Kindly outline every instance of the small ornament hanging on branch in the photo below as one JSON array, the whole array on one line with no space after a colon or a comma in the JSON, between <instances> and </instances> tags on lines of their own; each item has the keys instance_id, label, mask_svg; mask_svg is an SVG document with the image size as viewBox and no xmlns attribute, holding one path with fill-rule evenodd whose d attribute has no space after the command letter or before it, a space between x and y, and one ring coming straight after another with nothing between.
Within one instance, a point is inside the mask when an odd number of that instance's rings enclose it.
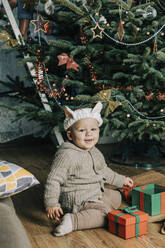
<instances>
[{"instance_id":1,"label":"small ornament hanging on branch","mask_svg":"<svg viewBox=\"0 0 165 248\"><path fill-rule=\"evenodd\" d=\"M156 37L154 40L153 53L156 53L158 50L157 41Z\"/></svg>"},{"instance_id":2,"label":"small ornament hanging on branch","mask_svg":"<svg viewBox=\"0 0 165 248\"><path fill-rule=\"evenodd\" d=\"M156 35L154 40L153 53L156 53L158 50L157 39L157 35ZM155 32L157 32L157 25L155 28Z\"/></svg>"},{"instance_id":3,"label":"small ornament hanging on branch","mask_svg":"<svg viewBox=\"0 0 165 248\"><path fill-rule=\"evenodd\" d=\"M96 27L91 28L92 33L93 35L93 39L97 38L97 37L101 39L102 39L102 34L104 30L104 28L100 27L99 23L97 22L95 26Z\"/></svg>"},{"instance_id":4,"label":"small ornament hanging on branch","mask_svg":"<svg viewBox=\"0 0 165 248\"><path fill-rule=\"evenodd\" d=\"M38 61L35 66L36 77L37 85L39 86L44 80L44 67L42 63L40 63L42 62L38 60Z\"/></svg>"},{"instance_id":5,"label":"small ornament hanging on branch","mask_svg":"<svg viewBox=\"0 0 165 248\"><path fill-rule=\"evenodd\" d=\"M42 19L44 18L39 14L37 17L37 20L31 20L31 22L34 26L34 32L37 32L42 31L46 33L47 33L48 26L49 24L49 20Z\"/></svg>"},{"instance_id":6,"label":"small ornament hanging on branch","mask_svg":"<svg viewBox=\"0 0 165 248\"><path fill-rule=\"evenodd\" d=\"M157 15L157 12L155 8L154 8L150 5L148 6L144 9L143 17L146 19L150 20L154 19ZM150 1L146 0L146 3L149 2L151 1L149 0Z\"/></svg>"},{"instance_id":7,"label":"small ornament hanging on branch","mask_svg":"<svg viewBox=\"0 0 165 248\"><path fill-rule=\"evenodd\" d=\"M47 0L47 2L45 4L45 10L46 14L51 15L53 15L55 10L55 7L53 2L51 1L53 0Z\"/></svg>"},{"instance_id":8,"label":"small ornament hanging on branch","mask_svg":"<svg viewBox=\"0 0 165 248\"><path fill-rule=\"evenodd\" d=\"M122 16L122 8L123 7L119 6L119 12L120 20L118 28L118 36L120 41L122 41L124 36L125 31L124 30Z\"/></svg>"}]
</instances>

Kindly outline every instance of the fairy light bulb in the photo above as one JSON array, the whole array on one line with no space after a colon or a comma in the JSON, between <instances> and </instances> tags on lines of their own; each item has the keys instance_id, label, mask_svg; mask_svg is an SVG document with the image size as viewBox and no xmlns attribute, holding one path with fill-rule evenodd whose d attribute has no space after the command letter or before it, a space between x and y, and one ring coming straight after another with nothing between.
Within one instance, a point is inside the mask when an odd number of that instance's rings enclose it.
<instances>
[{"instance_id":1,"label":"fairy light bulb","mask_svg":"<svg viewBox=\"0 0 165 248\"><path fill-rule=\"evenodd\" d=\"M149 30L146 34L149 35L150 35L150 34Z\"/></svg>"},{"instance_id":2,"label":"fairy light bulb","mask_svg":"<svg viewBox=\"0 0 165 248\"><path fill-rule=\"evenodd\" d=\"M128 117L126 118L130 118L131 115L129 114L125 115Z\"/></svg>"},{"instance_id":3,"label":"fairy light bulb","mask_svg":"<svg viewBox=\"0 0 165 248\"><path fill-rule=\"evenodd\" d=\"M140 29L141 28L137 27L137 31L140 31Z\"/></svg>"},{"instance_id":4,"label":"fairy light bulb","mask_svg":"<svg viewBox=\"0 0 165 248\"><path fill-rule=\"evenodd\" d=\"M156 127L156 124L154 122L153 127Z\"/></svg>"},{"instance_id":5,"label":"fairy light bulb","mask_svg":"<svg viewBox=\"0 0 165 248\"><path fill-rule=\"evenodd\" d=\"M163 111L164 113L164 109L160 109L161 114Z\"/></svg>"},{"instance_id":6,"label":"fairy light bulb","mask_svg":"<svg viewBox=\"0 0 165 248\"><path fill-rule=\"evenodd\" d=\"M164 32L163 33L162 31L161 36L164 36Z\"/></svg>"}]
</instances>

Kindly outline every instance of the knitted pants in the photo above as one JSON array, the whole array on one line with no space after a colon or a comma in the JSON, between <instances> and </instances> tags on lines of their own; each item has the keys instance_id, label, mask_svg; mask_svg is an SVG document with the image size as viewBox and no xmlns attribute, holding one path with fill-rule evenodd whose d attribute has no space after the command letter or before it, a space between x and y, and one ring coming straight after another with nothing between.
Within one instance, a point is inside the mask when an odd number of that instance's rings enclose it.
<instances>
[{"instance_id":1,"label":"knitted pants","mask_svg":"<svg viewBox=\"0 0 165 248\"><path fill-rule=\"evenodd\" d=\"M80 230L94 228L103 227L107 225L108 221L107 215L109 211L111 211L120 207L121 203L121 195L119 191L109 189L105 189L105 190L102 196L103 203L93 202L85 202L81 207L78 213L71 214L73 229L74 230Z\"/></svg>"}]
</instances>

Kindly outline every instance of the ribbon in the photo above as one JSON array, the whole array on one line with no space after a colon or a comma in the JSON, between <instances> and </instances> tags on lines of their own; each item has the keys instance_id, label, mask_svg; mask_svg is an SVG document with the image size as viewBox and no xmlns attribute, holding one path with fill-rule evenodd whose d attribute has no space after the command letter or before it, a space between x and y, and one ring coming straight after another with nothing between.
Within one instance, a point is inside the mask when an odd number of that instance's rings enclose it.
<instances>
[{"instance_id":1,"label":"ribbon","mask_svg":"<svg viewBox=\"0 0 165 248\"><path fill-rule=\"evenodd\" d=\"M2 30L0 33L0 43L3 42L3 43L6 42L9 47L13 47L18 46L18 41L16 39L12 39L9 34L6 30Z\"/></svg>"},{"instance_id":2,"label":"ribbon","mask_svg":"<svg viewBox=\"0 0 165 248\"><path fill-rule=\"evenodd\" d=\"M65 53L61 53L63 54L57 56L57 57L59 61L58 66L62 66L60 65L66 64L66 69L73 69L77 71L80 70L76 67L79 67L79 64L78 64L71 58Z\"/></svg>"},{"instance_id":3,"label":"ribbon","mask_svg":"<svg viewBox=\"0 0 165 248\"><path fill-rule=\"evenodd\" d=\"M131 201L132 195L132 190L137 187L139 187L139 185L133 185L133 187L123 186L123 187L116 189L121 193L123 200L124 200L128 202Z\"/></svg>"},{"instance_id":4,"label":"ribbon","mask_svg":"<svg viewBox=\"0 0 165 248\"><path fill-rule=\"evenodd\" d=\"M116 231L116 233L119 237L119 225L118 220L120 215L121 216L127 213L128 214L129 214L136 217L135 230L135 236L138 237L139 235L139 227L140 219L139 215L138 215L133 212L139 211L139 209L137 209L137 206L133 206L131 207L127 207L119 209L119 210L123 212L124 213L122 213L115 215Z\"/></svg>"},{"instance_id":5,"label":"ribbon","mask_svg":"<svg viewBox=\"0 0 165 248\"><path fill-rule=\"evenodd\" d=\"M107 106L104 113L104 117L106 118L110 113L114 112L114 111L117 107L122 105L122 103L117 101L113 101L109 99L111 99L111 93L112 93L110 89L106 90L102 90L97 93L93 98L95 99L95 98L100 100L101 101L106 103L107 105Z\"/></svg>"},{"instance_id":6,"label":"ribbon","mask_svg":"<svg viewBox=\"0 0 165 248\"><path fill-rule=\"evenodd\" d=\"M165 213L165 192L162 192L161 195L161 214L164 213ZM165 191L165 186L162 186L162 190Z\"/></svg>"}]
</instances>

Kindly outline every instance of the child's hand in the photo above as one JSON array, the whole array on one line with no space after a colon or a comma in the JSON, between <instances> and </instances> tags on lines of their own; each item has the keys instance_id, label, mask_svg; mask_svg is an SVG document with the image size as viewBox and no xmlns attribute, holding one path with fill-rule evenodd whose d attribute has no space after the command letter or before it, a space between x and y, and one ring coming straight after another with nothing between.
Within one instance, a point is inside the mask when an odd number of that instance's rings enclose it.
<instances>
[{"instance_id":1,"label":"child's hand","mask_svg":"<svg viewBox=\"0 0 165 248\"><path fill-rule=\"evenodd\" d=\"M47 217L51 219L56 219L54 220L59 221L61 215L63 215L63 211L61 207L55 207L57 206L53 207L49 207L46 209L47 213Z\"/></svg>"},{"instance_id":2,"label":"child's hand","mask_svg":"<svg viewBox=\"0 0 165 248\"><path fill-rule=\"evenodd\" d=\"M124 182L124 186L133 187L133 183L134 184L132 179L130 177L126 177Z\"/></svg>"}]
</instances>

